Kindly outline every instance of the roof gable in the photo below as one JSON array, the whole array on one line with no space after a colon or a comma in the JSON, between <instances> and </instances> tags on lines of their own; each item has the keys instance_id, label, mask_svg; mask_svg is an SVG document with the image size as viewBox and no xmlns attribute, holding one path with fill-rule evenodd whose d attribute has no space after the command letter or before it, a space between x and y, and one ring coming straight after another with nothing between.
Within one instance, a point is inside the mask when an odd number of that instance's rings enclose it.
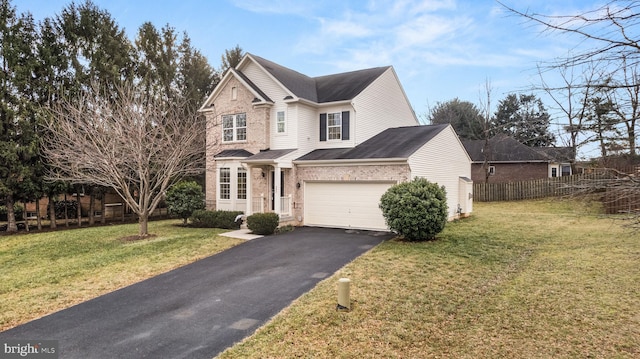
<instances>
[{"instance_id":1,"label":"roof gable","mask_svg":"<svg viewBox=\"0 0 640 359\"><path fill-rule=\"evenodd\" d=\"M311 101L317 103L323 103L339 101L350 100L354 98L391 67L390 66L373 68L316 77L310 77L255 55L247 53L247 57L254 60L258 64L291 93L299 98Z\"/></svg>"}]
</instances>

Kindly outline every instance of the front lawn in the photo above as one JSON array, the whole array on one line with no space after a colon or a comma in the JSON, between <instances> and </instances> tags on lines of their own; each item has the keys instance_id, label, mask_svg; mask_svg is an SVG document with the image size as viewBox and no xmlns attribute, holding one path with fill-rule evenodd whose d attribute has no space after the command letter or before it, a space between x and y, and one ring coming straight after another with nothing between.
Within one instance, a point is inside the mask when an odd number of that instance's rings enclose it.
<instances>
[{"instance_id":1,"label":"front lawn","mask_svg":"<svg viewBox=\"0 0 640 359\"><path fill-rule=\"evenodd\" d=\"M295 302L249 339L222 354L222 358L574 358L640 358L640 237L622 229L620 223L599 217L592 208L577 202L544 200L502 203L475 203L474 217L448 225L437 241L421 243L388 241L357 259ZM336 312L336 282L341 276L352 279L352 312Z\"/></svg>"},{"instance_id":2,"label":"front lawn","mask_svg":"<svg viewBox=\"0 0 640 359\"><path fill-rule=\"evenodd\" d=\"M182 221L174 220L149 222L149 232L157 236L146 240L136 241L124 241L120 239L138 232L138 224L115 225L41 233L0 236L0 331L14 326L150 277L222 251L244 241L216 235L225 230L188 228L175 226Z\"/></svg>"}]
</instances>

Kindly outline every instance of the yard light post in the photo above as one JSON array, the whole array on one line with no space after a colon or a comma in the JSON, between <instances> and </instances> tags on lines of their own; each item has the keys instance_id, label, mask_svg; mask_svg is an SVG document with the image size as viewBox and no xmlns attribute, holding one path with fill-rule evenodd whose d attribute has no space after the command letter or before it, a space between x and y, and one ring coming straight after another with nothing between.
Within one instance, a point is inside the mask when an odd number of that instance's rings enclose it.
<instances>
[{"instance_id":1,"label":"yard light post","mask_svg":"<svg viewBox=\"0 0 640 359\"><path fill-rule=\"evenodd\" d=\"M350 311L350 286L351 280L347 278L340 278L338 281L338 299L337 310L343 310Z\"/></svg>"}]
</instances>

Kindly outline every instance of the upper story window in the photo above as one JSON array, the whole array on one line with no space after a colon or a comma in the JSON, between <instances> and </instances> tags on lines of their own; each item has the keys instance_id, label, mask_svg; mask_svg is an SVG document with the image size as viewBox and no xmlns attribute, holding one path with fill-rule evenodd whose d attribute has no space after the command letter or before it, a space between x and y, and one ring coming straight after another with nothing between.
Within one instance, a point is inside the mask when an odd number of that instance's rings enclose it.
<instances>
[{"instance_id":1,"label":"upper story window","mask_svg":"<svg viewBox=\"0 0 640 359\"><path fill-rule=\"evenodd\" d=\"M246 116L245 112L240 114L228 115L222 115L223 138L223 142L244 141L246 140Z\"/></svg>"},{"instance_id":2,"label":"upper story window","mask_svg":"<svg viewBox=\"0 0 640 359\"><path fill-rule=\"evenodd\" d=\"M320 141L335 140L349 140L350 136L350 130L349 111L342 111L344 112L326 113L320 113Z\"/></svg>"},{"instance_id":3,"label":"upper story window","mask_svg":"<svg viewBox=\"0 0 640 359\"><path fill-rule=\"evenodd\" d=\"M276 119L277 133L285 133L286 131L286 127L285 112L283 111L278 111L277 114Z\"/></svg>"},{"instance_id":4,"label":"upper story window","mask_svg":"<svg viewBox=\"0 0 640 359\"><path fill-rule=\"evenodd\" d=\"M341 113L327 113L327 128L328 140L340 140L341 138L342 122L341 117Z\"/></svg>"},{"instance_id":5,"label":"upper story window","mask_svg":"<svg viewBox=\"0 0 640 359\"><path fill-rule=\"evenodd\" d=\"M237 87L233 87L232 86L231 93L232 100L237 100Z\"/></svg>"}]
</instances>

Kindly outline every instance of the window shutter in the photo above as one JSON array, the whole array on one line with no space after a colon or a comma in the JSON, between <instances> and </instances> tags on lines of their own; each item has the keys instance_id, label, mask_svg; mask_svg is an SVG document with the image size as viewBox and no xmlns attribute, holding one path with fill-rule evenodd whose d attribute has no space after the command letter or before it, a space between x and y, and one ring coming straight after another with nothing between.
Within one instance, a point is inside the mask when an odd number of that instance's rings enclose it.
<instances>
[{"instance_id":1,"label":"window shutter","mask_svg":"<svg viewBox=\"0 0 640 359\"><path fill-rule=\"evenodd\" d=\"M349 116L350 112L349 111L346 111L342 112L342 140L349 140L350 138L350 132L349 134L350 128L350 120Z\"/></svg>"},{"instance_id":2,"label":"window shutter","mask_svg":"<svg viewBox=\"0 0 640 359\"><path fill-rule=\"evenodd\" d=\"M327 115L326 113L322 113L321 115L320 113L320 141L326 141L327 139Z\"/></svg>"}]
</instances>

